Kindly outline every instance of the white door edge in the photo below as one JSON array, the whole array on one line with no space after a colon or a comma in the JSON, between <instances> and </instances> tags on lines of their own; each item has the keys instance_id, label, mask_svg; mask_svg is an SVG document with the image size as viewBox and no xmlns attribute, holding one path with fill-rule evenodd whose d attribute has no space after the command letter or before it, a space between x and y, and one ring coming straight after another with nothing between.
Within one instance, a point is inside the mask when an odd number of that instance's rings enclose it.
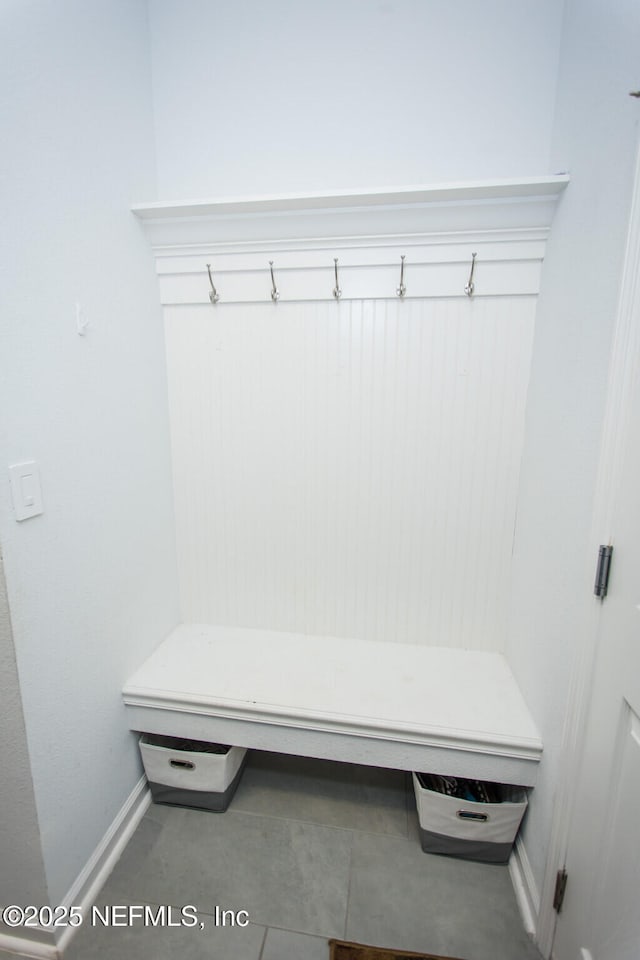
<instances>
[{"instance_id":1,"label":"white door edge","mask_svg":"<svg viewBox=\"0 0 640 960\"><path fill-rule=\"evenodd\" d=\"M625 255L608 377L608 385L591 530L585 564L585 583L594 576L598 546L609 539L612 509L621 473L625 430L634 375L640 366L640 330L633 325L634 311L640 309L640 141L637 146L634 184ZM581 628L575 650L562 740L559 783L552 824L536 934L537 945L544 957L551 956L557 916L553 904L557 873L563 866L566 859L572 811L577 800L577 775L582 756L596 649L601 605L593 596L585 605ZM590 952L582 948L580 960L591 960Z\"/></svg>"}]
</instances>

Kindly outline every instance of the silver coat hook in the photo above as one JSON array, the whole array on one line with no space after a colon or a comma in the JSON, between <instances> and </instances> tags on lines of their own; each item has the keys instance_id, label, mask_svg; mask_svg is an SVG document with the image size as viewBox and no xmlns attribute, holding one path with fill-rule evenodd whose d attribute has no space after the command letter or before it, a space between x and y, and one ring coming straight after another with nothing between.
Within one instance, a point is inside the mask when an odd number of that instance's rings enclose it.
<instances>
[{"instance_id":1,"label":"silver coat hook","mask_svg":"<svg viewBox=\"0 0 640 960\"><path fill-rule=\"evenodd\" d=\"M400 284L396 291L397 296L404 297L406 293L406 287L404 284L404 267L405 255L401 255L401 263Z\"/></svg>"},{"instance_id":2,"label":"silver coat hook","mask_svg":"<svg viewBox=\"0 0 640 960\"><path fill-rule=\"evenodd\" d=\"M470 273L468 281L464 288L465 294L469 297L473 296L474 290L474 284L473 280L475 267L476 253L472 253L472 257Z\"/></svg>"},{"instance_id":3,"label":"silver coat hook","mask_svg":"<svg viewBox=\"0 0 640 960\"><path fill-rule=\"evenodd\" d=\"M271 296L272 301L276 302L279 298L280 294L276 287L273 270L273 261L269 261L272 285Z\"/></svg>"},{"instance_id":4,"label":"silver coat hook","mask_svg":"<svg viewBox=\"0 0 640 960\"><path fill-rule=\"evenodd\" d=\"M218 293L213 282L211 271L211 264L206 264L211 288L209 295L210 302L214 305L218 302L220 298Z\"/></svg>"},{"instance_id":5,"label":"silver coat hook","mask_svg":"<svg viewBox=\"0 0 640 960\"><path fill-rule=\"evenodd\" d=\"M340 299L342 292L339 286L338 279L338 258L334 258L335 286L333 290L333 295L336 300Z\"/></svg>"}]
</instances>

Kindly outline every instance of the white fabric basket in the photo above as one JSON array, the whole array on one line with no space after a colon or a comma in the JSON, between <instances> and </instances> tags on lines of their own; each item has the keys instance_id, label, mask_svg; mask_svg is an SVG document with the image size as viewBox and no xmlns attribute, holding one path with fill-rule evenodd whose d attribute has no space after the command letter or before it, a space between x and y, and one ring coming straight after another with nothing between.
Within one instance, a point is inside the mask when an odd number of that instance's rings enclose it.
<instances>
[{"instance_id":1,"label":"white fabric basket","mask_svg":"<svg viewBox=\"0 0 640 960\"><path fill-rule=\"evenodd\" d=\"M145 770L154 801L158 803L194 807L220 812L226 811L240 780L247 752L246 748L213 744L208 744L151 734L142 734L140 741L140 748Z\"/></svg>"},{"instance_id":2,"label":"white fabric basket","mask_svg":"<svg viewBox=\"0 0 640 960\"><path fill-rule=\"evenodd\" d=\"M413 781L420 826L421 845L424 851L491 862L507 862L521 821L527 806L526 791L521 787L501 786L504 799L496 803L482 803L458 798L424 788L414 772Z\"/></svg>"}]
</instances>

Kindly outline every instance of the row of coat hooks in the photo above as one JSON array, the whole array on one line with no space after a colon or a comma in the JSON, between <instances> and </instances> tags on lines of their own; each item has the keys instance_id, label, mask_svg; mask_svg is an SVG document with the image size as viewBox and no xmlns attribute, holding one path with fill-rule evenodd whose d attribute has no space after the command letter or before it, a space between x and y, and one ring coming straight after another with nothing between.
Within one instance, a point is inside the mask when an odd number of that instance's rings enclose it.
<instances>
[{"instance_id":1,"label":"row of coat hooks","mask_svg":"<svg viewBox=\"0 0 640 960\"><path fill-rule=\"evenodd\" d=\"M468 297L472 297L474 293L474 274L476 258L475 251L472 255L469 277L464 287L464 292ZM399 285L396 289L396 295L402 299L406 293L406 287L404 279L405 255L401 255L401 260ZM209 298L212 305L216 304L220 299L213 280L211 269L211 264L206 264L211 288ZM271 281L271 298L274 303L278 301L280 294L277 288L274 276L274 261L269 261ZM334 267L335 285L332 291L333 296L337 301L342 297L342 291L339 285L338 272L338 258L334 258Z\"/></svg>"}]
</instances>

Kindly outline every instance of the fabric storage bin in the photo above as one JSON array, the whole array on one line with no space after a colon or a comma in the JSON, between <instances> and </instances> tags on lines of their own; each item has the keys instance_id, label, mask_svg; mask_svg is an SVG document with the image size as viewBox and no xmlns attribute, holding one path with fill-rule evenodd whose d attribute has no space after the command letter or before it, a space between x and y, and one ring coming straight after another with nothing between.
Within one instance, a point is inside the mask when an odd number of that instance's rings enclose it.
<instances>
[{"instance_id":1,"label":"fabric storage bin","mask_svg":"<svg viewBox=\"0 0 640 960\"><path fill-rule=\"evenodd\" d=\"M419 819L421 847L426 852L440 854L491 863L507 863L516 835L527 805L526 790L520 787L414 773L413 780ZM455 784L451 791L459 795L449 795L443 791L442 781ZM485 800L469 799L481 795Z\"/></svg>"},{"instance_id":2,"label":"fabric storage bin","mask_svg":"<svg viewBox=\"0 0 640 960\"><path fill-rule=\"evenodd\" d=\"M194 807L220 812L226 810L237 788L245 764L247 751L243 748L153 734L143 733L140 740L141 755L154 802Z\"/></svg>"}]
</instances>

